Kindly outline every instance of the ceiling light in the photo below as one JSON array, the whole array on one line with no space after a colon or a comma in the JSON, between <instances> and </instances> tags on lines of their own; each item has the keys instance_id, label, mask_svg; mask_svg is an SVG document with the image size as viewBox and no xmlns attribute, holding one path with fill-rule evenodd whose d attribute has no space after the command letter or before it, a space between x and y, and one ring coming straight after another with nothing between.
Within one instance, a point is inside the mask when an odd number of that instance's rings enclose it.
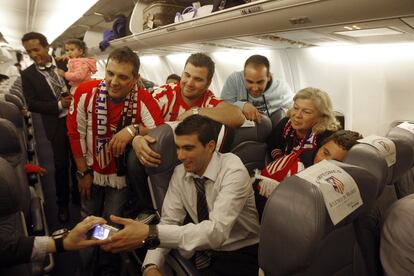
<instances>
[{"instance_id":1,"label":"ceiling light","mask_svg":"<svg viewBox=\"0 0 414 276\"><path fill-rule=\"evenodd\" d=\"M403 34L402 32L389 28L384 27L386 28L377 28L369 29L344 31L334 32L336 34L352 37L360 37L379 36L394 35L398 35Z\"/></svg>"}]
</instances>

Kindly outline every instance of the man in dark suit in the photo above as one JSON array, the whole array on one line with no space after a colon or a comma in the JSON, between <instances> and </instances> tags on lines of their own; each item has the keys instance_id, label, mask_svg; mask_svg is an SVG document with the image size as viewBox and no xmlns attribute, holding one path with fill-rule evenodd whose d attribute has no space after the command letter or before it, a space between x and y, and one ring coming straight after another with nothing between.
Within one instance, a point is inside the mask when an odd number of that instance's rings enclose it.
<instances>
[{"instance_id":1,"label":"man in dark suit","mask_svg":"<svg viewBox=\"0 0 414 276\"><path fill-rule=\"evenodd\" d=\"M45 36L39 33L31 32L24 35L22 39L22 43L27 53L35 63L22 72L23 91L30 111L40 113L47 138L51 143L54 157L55 175L55 183L58 208L58 220L63 223L69 219L69 211L68 207L70 190L69 184L70 148L66 126L66 117L72 98L64 79L57 74L57 69L62 69L66 66L64 62L55 60L49 53L49 44ZM79 196L76 180L76 176L72 172L72 180L74 187L72 194L72 200L74 201L78 200L73 195L74 194Z\"/></svg>"}]
</instances>

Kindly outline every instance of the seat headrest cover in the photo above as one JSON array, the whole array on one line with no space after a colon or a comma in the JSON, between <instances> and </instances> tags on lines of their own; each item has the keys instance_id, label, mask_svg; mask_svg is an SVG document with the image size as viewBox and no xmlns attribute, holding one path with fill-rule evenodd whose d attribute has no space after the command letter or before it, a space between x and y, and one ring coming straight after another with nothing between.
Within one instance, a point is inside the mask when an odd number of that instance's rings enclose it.
<instances>
[{"instance_id":1,"label":"seat headrest cover","mask_svg":"<svg viewBox=\"0 0 414 276\"><path fill-rule=\"evenodd\" d=\"M269 275L289 275L301 270L310 264L318 247L323 239L332 231L352 222L362 214L368 212L374 204L378 184L376 178L369 172L363 168L333 161L329 161L345 170L355 181L359 189L363 204L334 227L327 213L323 196L319 188L315 185L295 175L285 179L271 195L266 204L263 214L260 233L259 256L259 266ZM280 252L276 257L274 252Z\"/></svg>"},{"instance_id":2,"label":"seat headrest cover","mask_svg":"<svg viewBox=\"0 0 414 276\"><path fill-rule=\"evenodd\" d=\"M16 212L18 210L18 206L20 206L19 202L18 191L18 185L15 184L17 177L15 174L14 170L8 162L4 159L0 157L0 217L6 216Z\"/></svg>"},{"instance_id":3,"label":"seat headrest cover","mask_svg":"<svg viewBox=\"0 0 414 276\"><path fill-rule=\"evenodd\" d=\"M22 128L23 126L23 118L21 113L17 106L15 104L8 102L0 101L0 118L2 118L6 119L10 121L18 128Z\"/></svg>"},{"instance_id":4,"label":"seat headrest cover","mask_svg":"<svg viewBox=\"0 0 414 276\"><path fill-rule=\"evenodd\" d=\"M390 167L394 165L396 161L396 152L395 145L392 140L389 139L389 138L376 135L370 135L366 137L357 141L360 143L365 143L370 145L376 148L379 152L382 157L386 160L388 167Z\"/></svg>"},{"instance_id":5,"label":"seat headrest cover","mask_svg":"<svg viewBox=\"0 0 414 276\"><path fill-rule=\"evenodd\" d=\"M0 154L12 154L21 153L21 148L19 138L16 127L8 120L1 118L0 119Z\"/></svg>"}]
</instances>

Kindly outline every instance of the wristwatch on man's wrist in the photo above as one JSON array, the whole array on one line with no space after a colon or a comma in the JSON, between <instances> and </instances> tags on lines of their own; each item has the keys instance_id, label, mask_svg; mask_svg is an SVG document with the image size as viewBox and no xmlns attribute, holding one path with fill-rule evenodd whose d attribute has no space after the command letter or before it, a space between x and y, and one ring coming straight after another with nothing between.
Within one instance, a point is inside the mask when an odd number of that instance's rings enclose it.
<instances>
[{"instance_id":1,"label":"wristwatch on man's wrist","mask_svg":"<svg viewBox=\"0 0 414 276\"><path fill-rule=\"evenodd\" d=\"M92 176L93 176L93 171L91 167L87 167L87 169L83 171L78 170L76 173L78 179L82 179L84 177L88 174Z\"/></svg>"},{"instance_id":2,"label":"wristwatch on man's wrist","mask_svg":"<svg viewBox=\"0 0 414 276\"><path fill-rule=\"evenodd\" d=\"M147 249L153 249L157 248L160 244L160 241L158 237L158 230L157 225L149 225L149 232L147 237L144 241L144 247Z\"/></svg>"},{"instance_id":3,"label":"wristwatch on man's wrist","mask_svg":"<svg viewBox=\"0 0 414 276\"><path fill-rule=\"evenodd\" d=\"M55 243L56 253L66 252L65 251L65 249L63 243L64 238L69 234L69 230L67 228L63 228L53 232L51 236Z\"/></svg>"}]
</instances>

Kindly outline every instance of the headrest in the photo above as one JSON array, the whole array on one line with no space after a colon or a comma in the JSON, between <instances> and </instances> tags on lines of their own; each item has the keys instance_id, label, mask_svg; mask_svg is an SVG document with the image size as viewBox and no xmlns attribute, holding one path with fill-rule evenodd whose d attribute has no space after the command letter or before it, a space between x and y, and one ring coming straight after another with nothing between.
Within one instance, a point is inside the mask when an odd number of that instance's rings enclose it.
<instances>
[{"instance_id":1,"label":"headrest","mask_svg":"<svg viewBox=\"0 0 414 276\"><path fill-rule=\"evenodd\" d=\"M272 113L270 119L272 124L272 128L273 128L286 116L286 112L281 108L279 108L279 109Z\"/></svg>"},{"instance_id":2,"label":"headrest","mask_svg":"<svg viewBox=\"0 0 414 276\"><path fill-rule=\"evenodd\" d=\"M406 145L410 146L411 148L411 152L414 152L414 133L408 129L410 129L410 126L413 126L413 132L414 130L414 124L410 124L406 123L407 125L408 130L401 127L394 127L390 129L386 136L392 140L399 141L401 141L399 142L405 145L401 147L406 147ZM414 160L412 160L410 167L411 168L414 164ZM407 160L403 161L405 162L409 162L410 161L406 159L406 157L401 157ZM408 152L407 154L403 154L404 156L408 155ZM410 164L405 164L408 165Z\"/></svg>"},{"instance_id":3,"label":"headrest","mask_svg":"<svg viewBox=\"0 0 414 276\"><path fill-rule=\"evenodd\" d=\"M0 101L0 118L2 118L6 119L10 121L18 128L22 128L23 126L23 116L17 106L12 103L3 101Z\"/></svg>"},{"instance_id":4,"label":"headrest","mask_svg":"<svg viewBox=\"0 0 414 276\"><path fill-rule=\"evenodd\" d=\"M270 120L267 116L262 116L262 119L260 123L256 123L255 126L251 127L239 127L235 129L234 130L234 137L233 142L231 146L231 149L235 148L236 146L245 141L250 141L265 142L269 135L272 129L272 124Z\"/></svg>"},{"instance_id":5,"label":"headrest","mask_svg":"<svg viewBox=\"0 0 414 276\"><path fill-rule=\"evenodd\" d=\"M16 96L11 94L6 94L4 95L5 101L12 103L17 106L19 110L22 110L24 106L22 101L21 101L19 97Z\"/></svg>"},{"instance_id":6,"label":"headrest","mask_svg":"<svg viewBox=\"0 0 414 276\"><path fill-rule=\"evenodd\" d=\"M19 140L19 138L16 127L8 120L1 118L0 119L0 154L3 158L7 155L12 155L17 153L21 153L21 148Z\"/></svg>"},{"instance_id":7,"label":"headrest","mask_svg":"<svg viewBox=\"0 0 414 276\"><path fill-rule=\"evenodd\" d=\"M317 186L295 175L285 179L271 195L265 206L261 224L259 250L259 265L266 273L274 271L281 275L291 275L303 266L309 264L315 256L318 247L328 234L352 222L362 214L370 210L375 201L375 197L378 187L377 179L366 169L359 167L334 161L328 161L343 169L353 178L359 189L363 204L335 226L333 224L327 211L322 193ZM269 252L283 252L276 257Z\"/></svg>"},{"instance_id":8,"label":"headrest","mask_svg":"<svg viewBox=\"0 0 414 276\"><path fill-rule=\"evenodd\" d=\"M174 137L173 129L168 124L164 124L153 129L147 134L156 139L156 142L150 145L151 149L161 154L161 163L158 167L154 168L149 168L151 167L146 168L148 175L156 174L168 171L175 167L178 163L175 144Z\"/></svg>"},{"instance_id":9,"label":"headrest","mask_svg":"<svg viewBox=\"0 0 414 276\"><path fill-rule=\"evenodd\" d=\"M377 149L370 145L360 143L362 144L357 144L352 147L347 154L343 162L349 164L362 167L369 171L376 178L376 182L379 183L379 188L376 194L377 197L381 194L386 184L391 180L392 176L392 168L389 168L384 158L380 154Z\"/></svg>"},{"instance_id":10,"label":"headrest","mask_svg":"<svg viewBox=\"0 0 414 276\"><path fill-rule=\"evenodd\" d=\"M19 204L18 189L18 185L15 184L17 177L15 174L14 170L8 162L4 159L0 157L0 217L6 216L16 212L18 209Z\"/></svg>"}]
</instances>

